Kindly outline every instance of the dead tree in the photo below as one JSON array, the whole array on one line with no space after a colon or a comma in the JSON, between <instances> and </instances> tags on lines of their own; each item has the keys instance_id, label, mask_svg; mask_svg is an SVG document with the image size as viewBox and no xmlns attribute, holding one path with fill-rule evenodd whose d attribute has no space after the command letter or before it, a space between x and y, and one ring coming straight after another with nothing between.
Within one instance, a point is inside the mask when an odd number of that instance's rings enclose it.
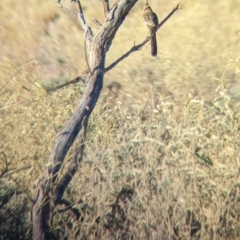
<instances>
[{"instance_id":1,"label":"dead tree","mask_svg":"<svg viewBox=\"0 0 240 240\"><path fill-rule=\"evenodd\" d=\"M32 211L33 233L33 239L43 240L48 239L57 239L54 235L52 228L54 210L60 202L67 187L77 170L80 162L82 160L86 135L86 131L89 117L95 106L100 94L103 84L104 74L113 68L121 61L132 53L139 50L150 40L148 36L142 43L135 45L127 52L109 66L105 68L105 62L106 54L109 49L117 31L125 19L129 12L138 0L116 0L116 2L110 9L108 0L101 0L105 16L104 22L101 24L95 19L93 19L94 24L99 28L94 37L91 29L87 24L85 20L81 5L80 0L75 0L79 8L79 14L76 14L80 22L85 35L85 39L88 51L88 69L84 72L84 76L86 83L86 87L81 100L74 113L69 120L64 128L56 138L53 149L47 161L46 167L43 171L43 176L38 185L35 199L33 205ZM77 146L73 157L67 169L61 178L57 176L68 151L77 138ZM177 5L162 22L158 24L158 29L168 20L175 11L179 9L179 5Z\"/></svg>"}]
</instances>

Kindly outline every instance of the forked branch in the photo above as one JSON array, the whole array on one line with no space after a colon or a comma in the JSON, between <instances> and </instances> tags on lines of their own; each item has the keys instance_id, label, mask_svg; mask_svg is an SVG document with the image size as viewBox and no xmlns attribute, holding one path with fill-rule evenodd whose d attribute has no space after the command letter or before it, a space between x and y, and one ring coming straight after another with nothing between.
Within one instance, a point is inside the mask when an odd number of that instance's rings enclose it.
<instances>
[{"instance_id":1,"label":"forked branch","mask_svg":"<svg viewBox=\"0 0 240 240\"><path fill-rule=\"evenodd\" d=\"M107 0L101 0L101 1L103 5L104 12L105 16L106 17L109 12L109 1Z\"/></svg>"}]
</instances>

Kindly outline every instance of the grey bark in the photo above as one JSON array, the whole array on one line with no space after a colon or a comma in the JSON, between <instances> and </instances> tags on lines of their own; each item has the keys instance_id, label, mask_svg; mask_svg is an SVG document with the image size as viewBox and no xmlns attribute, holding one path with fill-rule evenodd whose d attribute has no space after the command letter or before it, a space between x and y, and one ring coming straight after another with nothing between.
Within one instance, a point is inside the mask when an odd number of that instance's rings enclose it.
<instances>
[{"instance_id":1,"label":"grey bark","mask_svg":"<svg viewBox=\"0 0 240 240\"><path fill-rule=\"evenodd\" d=\"M131 9L138 0L119 0L113 5L108 14L105 7L106 19L95 36L92 36L91 30L86 24L82 13L78 16L86 35L86 39L89 49L89 72L87 76L87 84L81 100L76 110L67 123L61 133L57 136L51 153L48 159L46 168L43 172L43 176L37 187L36 199L35 199L32 210L33 232L33 239L45 240L48 239L56 239L52 230L53 212L55 208L61 199L68 185L75 173L82 158L87 125L89 117L95 106L100 94L102 88L104 75L106 51L108 50L115 35L118 29ZM69 148L71 147L77 136L78 136L78 145L75 151L75 154L67 170L61 179L58 179L58 173L62 165Z\"/></svg>"}]
</instances>

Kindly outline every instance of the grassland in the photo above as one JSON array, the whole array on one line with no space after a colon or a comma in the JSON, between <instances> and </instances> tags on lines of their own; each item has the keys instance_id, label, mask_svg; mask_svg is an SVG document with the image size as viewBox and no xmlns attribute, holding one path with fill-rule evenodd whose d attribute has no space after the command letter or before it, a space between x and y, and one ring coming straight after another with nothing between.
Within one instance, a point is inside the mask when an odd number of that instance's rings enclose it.
<instances>
[{"instance_id":1,"label":"grassland","mask_svg":"<svg viewBox=\"0 0 240 240\"><path fill-rule=\"evenodd\" d=\"M240 116L239 112L240 32L240 3L236 0L226 0L211 2L207 0L182 0L181 7L157 34L158 40L158 57L153 59L150 55L150 46L146 45L142 50L133 54L106 75L102 95L90 119L84 159L77 173L64 196L81 213L79 218L71 212L58 212L55 217L54 230L61 236L63 229L69 229L70 239L240 239L240 184L239 131ZM0 33L1 50L0 55L0 173L0 233L1 239L31 239L30 199L34 199L35 189L56 136L71 115L84 90L82 85L70 86L57 91L46 91L61 83L70 79L86 68L83 44L84 39L77 20L72 16L58 8L54 1L34 0L17 1L9 0L0 2L0 12L1 16ZM119 30L107 57L106 67L130 48L135 42L139 43L145 38L147 31L142 22L141 11L144 1L139 1ZM178 2L150 0L150 4L161 19L165 17ZM97 31L90 21L91 14L101 21L104 15L95 6L99 1L90 0L84 5L87 21L93 26L93 32ZM76 6L64 0L63 5L73 10ZM71 158L73 149L66 158L66 165Z\"/></svg>"}]
</instances>

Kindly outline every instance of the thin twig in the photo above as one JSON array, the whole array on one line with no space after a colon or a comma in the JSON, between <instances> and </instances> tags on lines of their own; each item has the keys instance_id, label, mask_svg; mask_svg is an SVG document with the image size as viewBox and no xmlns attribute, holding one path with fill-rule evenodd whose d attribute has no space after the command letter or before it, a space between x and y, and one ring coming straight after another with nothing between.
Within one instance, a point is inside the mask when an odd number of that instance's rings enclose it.
<instances>
[{"instance_id":1,"label":"thin twig","mask_svg":"<svg viewBox=\"0 0 240 240\"><path fill-rule=\"evenodd\" d=\"M85 58L87 65L89 74L90 72L92 76L92 74L91 70L88 60L87 50L86 41L86 36L85 34L84 46L85 54Z\"/></svg>"},{"instance_id":2,"label":"thin twig","mask_svg":"<svg viewBox=\"0 0 240 240\"><path fill-rule=\"evenodd\" d=\"M91 17L92 21L95 26L99 29L102 27L102 24L96 19L92 16Z\"/></svg>"},{"instance_id":3,"label":"thin twig","mask_svg":"<svg viewBox=\"0 0 240 240\"><path fill-rule=\"evenodd\" d=\"M5 83L1 86L0 91L2 90L5 85L19 73L22 69L28 65L32 64L30 63L35 63L35 61L30 61L32 62L27 63L18 69Z\"/></svg>"},{"instance_id":4,"label":"thin twig","mask_svg":"<svg viewBox=\"0 0 240 240\"><path fill-rule=\"evenodd\" d=\"M77 4L78 3L79 12L83 17L84 24L86 24L86 21L85 21L83 12L80 0L78 0Z\"/></svg>"},{"instance_id":5,"label":"thin twig","mask_svg":"<svg viewBox=\"0 0 240 240\"><path fill-rule=\"evenodd\" d=\"M78 0L78 3L79 11L78 15L77 15L83 30L85 34L85 38L87 41L87 43L90 43L93 37L93 34L91 29L86 23L83 11L80 0Z\"/></svg>"},{"instance_id":6,"label":"thin twig","mask_svg":"<svg viewBox=\"0 0 240 240\"><path fill-rule=\"evenodd\" d=\"M178 5L164 18L158 25L157 30L159 30L164 23L178 10L182 8L180 8L180 3L178 3Z\"/></svg>"},{"instance_id":7,"label":"thin twig","mask_svg":"<svg viewBox=\"0 0 240 240\"><path fill-rule=\"evenodd\" d=\"M0 94L0 96L4 95L5 93L9 91L10 90L5 90L4 92Z\"/></svg>"},{"instance_id":8,"label":"thin twig","mask_svg":"<svg viewBox=\"0 0 240 240\"><path fill-rule=\"evenodd\" d=\"M21 171L24 170L31 168L31 166L26 166L28 167L24 167L19 169L7 169L8 173L9 174L5 175L5 177L9 177L10 175L14 175L13 174ZM0 177L2 177L2 173L1 176ZM13 172L10 172L11 171Z\"/></svg>"},{"instance_id":9,"label":"thin twig","mask_svg":"<svg viewBox=\"0 0 240 240\"><path fill-rule=\"evenodd\" d=\"M109 1L107 0L101 0L101 1L103 5L104 12L105 18L109 12Z\"/></svg>"},{"instance_id":10,"label":"thin twig","mask_svg":"<svg viewBox=\"0 0 240 240\"><path fill-rule=\"evenodd\" d=\"M77 14L67 8L65 8L62 4L61 6L60 0L58 0L58 2L57 3L60 8L65 11L77 17Z\"/></svg>"},{"instance_id":11,"label":"thin twig","mask_svg":"<svg viewBox=\"0 0 240 240\"><path fill-rule=\"evenodd\" d=\"M55 90L59 89L70 84L73 84L78 83L82 81L84 84L85 82L86 77L89 72L88 73L88 69L84 71L76 77L70 81L65 83L58 86L53 90Z\"/></svg>"},{"instance_id":12,"label":"thin twig","mask_svg":"<svg viewBox=\"0 0 240 240\"><path fill-rule=\"evenodd\" d=\"M118 59L109 66L106 68L105 69L105 73L112 69L113 68L124 59L126 58L132 53L136 51L137 51L141 50L144 45L149 41L149 37L147 37L143 42L137 45L135 45L128 51Z\"/></svg>"}]
</instances>

